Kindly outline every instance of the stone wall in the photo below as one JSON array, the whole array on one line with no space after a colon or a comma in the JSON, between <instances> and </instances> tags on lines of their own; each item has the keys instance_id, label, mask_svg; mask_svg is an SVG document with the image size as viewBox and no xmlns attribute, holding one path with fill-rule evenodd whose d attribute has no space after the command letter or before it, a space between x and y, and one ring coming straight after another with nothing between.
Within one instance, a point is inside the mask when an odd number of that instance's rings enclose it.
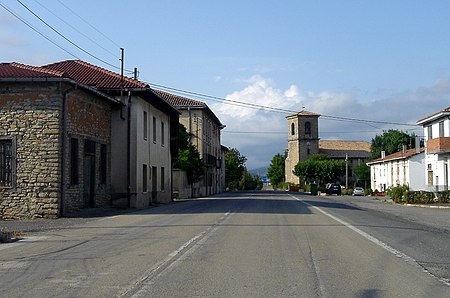
<instances>
[{"instance_id":1,"label":"stone wall","mask_svg":"<svg viewBox=\"0 0 450 298\"><path fill-rule=\"evenodd\" d=\"M60 191L60 161L61 115L62 103L57 84L38 84L40 89L36 90L36 84L23 84L0 84L0 138L6 140L13 140L13 185L9 187L0 187L0 219L14 219L48 217L58 217Z\"/></svg>"},{"instance_id":2,"label":"stone wall","mask_svg":"<svg viewBox=\"0 0 450 298\"><path fill-rule=\"evenodd\" d=\"M104 99L74 86L62 83L38 82L22 83L0 83L0 140L12 141L13 184L0 186L0 219L54 218L69 212L88 207L106 206L110 204L111 180L110 170L111 105ZM93 189L95 203L91 205L86 203L86 189L84 182L84 163L86 159L85 140L95 143L95 151L89 154L93 158L95 182ZM70 184L70 172L71 162L70 141L72 137L78 140L77 160L78 164L78 184ZM106 178L101 180L101 151L102 145L106 155ZM63 100L65 91L67 94L66 115L67 131L63 136ZM62 185L61 168L64 164L64 182Z\"/></svg>"}]
</instances>

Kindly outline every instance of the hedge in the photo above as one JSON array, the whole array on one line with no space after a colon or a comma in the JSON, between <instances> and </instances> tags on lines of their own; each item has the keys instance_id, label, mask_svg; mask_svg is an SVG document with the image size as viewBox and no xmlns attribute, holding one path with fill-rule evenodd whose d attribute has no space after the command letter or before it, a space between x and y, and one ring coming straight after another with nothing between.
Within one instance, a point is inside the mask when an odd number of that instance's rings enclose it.
<instances>
[{"instance_id":1,"label":"hedge","mask_svg":"<svg viewBox=\"0 0 450 298\"><path fill-rule=\"evenodd\" d=\"M399 187L393 187L388 190L388 194L395 203L421 204L430 204L439 203L443 204L446 203L450 203L450 191L446 190L446 191L435 192L421 191L409 191L404 185Z\"/></svg>"}]
</instances>

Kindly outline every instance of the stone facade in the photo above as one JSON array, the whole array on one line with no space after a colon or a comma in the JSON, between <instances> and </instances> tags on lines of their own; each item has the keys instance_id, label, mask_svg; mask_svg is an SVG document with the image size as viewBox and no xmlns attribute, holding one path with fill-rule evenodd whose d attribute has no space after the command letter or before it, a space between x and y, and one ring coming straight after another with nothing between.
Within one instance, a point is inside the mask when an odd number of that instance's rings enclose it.
<instances>
[{"instance_id":1,"label":"stone facade","mask_svg":"<svg viewBox=\"0 0 450 298\"><path fill-rule=\"evenodd\" d=\"M287 117L289 131L288 134L288 154L285 163L285 175L286 182L296 183L300 182L299 177L293 174L293 169L298 163L300 161L309 159L311 155L319 153L318 122L319 115L309 112L303 111Z\"/></svg>"},{"instance_id":2,"label":"stone facade","mask_svg":"<svg viewBox=\"0 0 450 298\"><path fill-rule=\"evenodd\" d=\"M90 93L61 82L29 82L11 83L1 82L0 87L0 142L5 145L11 144L11 157L2 152L2 169L10 172L10 176L2 174L2 178L7 177L0 185L0 219L52 218L87 206L83 200L83 153L84 148L82 140L88 139L109 148L110 138L110 105ZM76 138L81 141L76 154L78 158L78 185L70 185L71 162L69 146L71 138ZM95 206L108 204L110 185L107 181L104 185L95 185ZM105 164L100 162L100 150L106 147L96 146L95 157L95 181L99 181L99 168ZM65 91L67 95L67 105L64 105ZM68 130L63 134L65 124ZM106 160L107 168L110 162ZM64 108L67 112L64 117Z\"/></svg>"}]
</instances>

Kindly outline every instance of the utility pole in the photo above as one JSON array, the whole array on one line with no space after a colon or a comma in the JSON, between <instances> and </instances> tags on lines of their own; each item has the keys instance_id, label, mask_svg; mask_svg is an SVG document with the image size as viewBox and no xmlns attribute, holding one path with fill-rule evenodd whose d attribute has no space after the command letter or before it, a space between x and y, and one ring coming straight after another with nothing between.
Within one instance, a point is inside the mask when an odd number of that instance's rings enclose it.
<instances>
[{"instance_id":1,"label":"utility pole","mask_svg":"<svg viewBox=\"0 0 450 298\"><path fill-rule=\"evenodd\" d=\"M346 176L345 174L346 179L345 184L345 188L348 189L348 156L347 152L345 157L346 171Z\"/></svg>"}]
</instances>

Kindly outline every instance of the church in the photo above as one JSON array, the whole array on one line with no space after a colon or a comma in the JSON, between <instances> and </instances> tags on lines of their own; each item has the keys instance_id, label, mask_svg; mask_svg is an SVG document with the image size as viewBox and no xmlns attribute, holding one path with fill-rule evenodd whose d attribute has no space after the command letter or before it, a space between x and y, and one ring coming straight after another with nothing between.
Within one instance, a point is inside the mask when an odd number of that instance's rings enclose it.
<instances>
[{"instance_id":1,"label":"church","mask_svg":"<svg viewBox=\"0 0 450 298\"><path fill-rule=\"evenodd\" d=\"M371 145L365 141L320 140L318 130L318 122L320 115L318 114L306 111L303 111L286 117L289 131L288 136L288 152L285 164L285 174L286 182L300 184L300 178L293 174L294 167L301 161L308 160L313 154L324 154L333 159L346 161L349 169L347 182L351 185L357 181L353 170L357 165L364 162L370 157ZM343 184L345 184L345 177L343 177Z\"/></svg>"}]
</instances>

